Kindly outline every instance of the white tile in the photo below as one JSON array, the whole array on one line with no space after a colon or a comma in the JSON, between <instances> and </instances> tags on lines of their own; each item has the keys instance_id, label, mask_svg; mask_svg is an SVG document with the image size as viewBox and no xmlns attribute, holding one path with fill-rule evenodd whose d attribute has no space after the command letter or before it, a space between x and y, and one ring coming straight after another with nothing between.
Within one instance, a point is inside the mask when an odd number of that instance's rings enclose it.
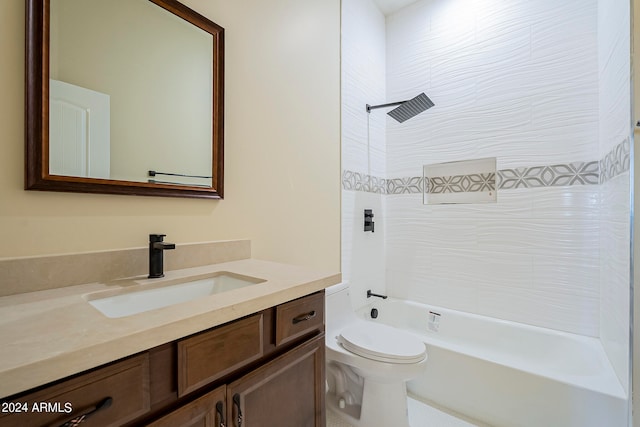
<instances>
[{"instance_id":1,"label":"white tile","mask_svg":"<svg viewBox=\"0 0 640 427\"><path fill-rule=\"evenodd\" d=\"M486 286L479 289L478 294L478 314L569 332L591 336L598 336L599 301L597 297L576 297L575 295L559 293L553 290L545 291L534 289L523 289L518 287Z\"/></svg>"},{"instance_id":2,"label":"white tile","mask_svg":"<svg viewBox=\"0 0 640 427\"><path fill-rule=\"evenodd\" d=\"M515 0L508 2L504 2L492 0L482 0L477 2L476 15L476 26L479 33L484 33L492 31L510 31L515 28L527 26L538 11L544 7L543 4L549 2L532 2L524 0Z\"/></svg>"},{"instance_id":3,"label":"white tile","mask_svg":"<svg viewBox=\"0 0 640 427\"><path fill-rule=\"evenodd\" d=\"M385 275L385 218L381 195L372 193L348 191L343 190L342 243L342 265L343 281L349 282L351 290L360 306L364 301L367 289L375 289L386 292ZM364 232L364 209L372 209L374 214L375 232Z\"/></svg>"},{"instance_id":4,"label":"white tile","mask_svg":"<svg viewBox=\"0 0 640 427\"><path fill-rule=\"evenodd\" d=\"M437 106L403 125L388 125L387 176L406 176L417 162L431 163L499 155L511 165L543 164L558 161L574 161L589 157L597 148L597 48L594 37L595 8L596 2L592 0L585 4L573 1L559 6L551 2L475 2L436 2L429 6L425 2L404 14L397 14L388 20L387 86L399 94L409 94L403 87L414 91L422 80ZM581 70L589 70L586 76L580 77ZM562 49L573 48L569 54ZM420 28L412 32L407 27ZM573 9L580 5L578 14Z\"/></svg>"},{"instance_id":5,"label":"white tile","mask_svg":"<svg viewBox=\"0 0 640 427\"><path fill-rule=\"evenodd\" d=\"M371 147L368 151L369 159L369 174L381 178L386 176L386 157L384 152Z\"/></svg>"},{"instance_id":6,"label":"white tile","mask_svg":"<svg viewBox=\"0 0 640 427\"><path fill-rule=\"evenodd\" d=\"M531 213L533 218L562 220L560 219L585 219L598 220L600 215L600 207L601 207L599 186L595 185L576 185L568 187L550 187L535 189L531 189L521 192L531 199L533 208Z\"/></svg>"},{"instance_id":7,"label":"white tile","mask_svg":"<svg viewBox=\"0 0 640 427\"><path fill-rule=\"evenodd\" d=\"M534 288L544 292L571 295L578 297L599 298L600 294L599 272L600 274L598 252L589 257L565 255L534 255L533 260L533 272L532 276Z\"/></svg>"},{"instance_id":8,"label":"white tile","mask_svg":"<svg viewBox=\"0 0 640 427\"><path fill-rule=\"evenodd\" d=\"M526 253L536 255L566 255L590 257L597 253L599 244L598 231L599 225L597 221L587 220L561 220L533 219L528 221L508 219L503 221L495 220L484 221L478 229L478 244L480 248L489 250L502 251L513 253Z\"/></svg>"},{"instance_id":9,"label":"white tile","mask_svg":"<svg viewBox=\"0 0 640 427\"><path fill-rule=\"evenodd\" d=\"M385 121L381 118L370 116L366 111L366 104L385 103L385 93L386 58L385 49L385 24L384 17L371 0L347 0L342 3L342 143L342 168L364 173L384 176L385 168L384 152L386 144L385 129Z\"/></svg>"},{"instance_id":10,"label":"white tile","mask_svg":"<svg viewBox=\"0 0 640 427\"><path fill-rule=\"evenodd\" d=\"M629 88L630 74L630 48L629 33L630 17L629 4L612 0L601 0L598 9L599 76L601 97L599 101L600 109L600 154L604 155L612 148L629 134L630 112L630 92Z\"/></svg>"},{"instance_id":11,"label":"white tile","mask_svg":"<svg viewBox=\"0 0 640 427\"><path fill-rule=\"evenodd\" d=\"M369 173L370 165L367 148L367 145L345 137L343 138L342 155L342 169L357 172L368 174Z\"/></svg>"},{"instance_id":12,"label":"white tile","mask_svg":"<svg viewBox=\"0 0 640 427\"><path fill-rule=\"evenodd\" d=\"M600 239L601 254L600 261L600 279L601 291L600 302L601 306L600 327L603 346L623 386L628 390L628 369L630 306L630 250L629 239L630 233L629 182L629 174L625 173L612 179L601 186L603 204L602 215L600 223L601 230Z\"/></svg>"},{"instance_id":13,"label":"white tile","mask_svg":"<svg viewBox=\"0 0 640 427\"><path fill-rule=\"evenodd\" d=\"M628 171L601 185L602 212L602 218L607 221L624 222L629 221L630 216L629 201L630 176Z\"/></svg>"},{"instance_id":14,"label":"white tile","mask_svg":"<svg viewBox=\"0 0 640 427\"><path fill-rule=\"evenodd\" d=\"M588 56L596 55L593 59L597 69L597 53L590 47L598 44L597 33L597 14L598 2L594 0L579 1L574 0L553 3L548 2L540 10L536 17L530 21L532 38L531 51L534 59L551 55L557 55L564 58L584 54Z\"/></svg>"},{"instance_id":15,"label":"white tile","mask_svg":"<svg viewBox=\"0 0 640 427\"><path fill-rule=\"evenodd\" d=\"M427 275L423 270L417 268L412 271L387 269L387 276L390 280L388 286L390 295L400 298L407 298L419 302L467 312L477 312L478 288L472 280L464 280L464 275L458 275L454 277L446 273L445 269L441 268L436 271L429 271Z\"/></svg>"}]
</instances>

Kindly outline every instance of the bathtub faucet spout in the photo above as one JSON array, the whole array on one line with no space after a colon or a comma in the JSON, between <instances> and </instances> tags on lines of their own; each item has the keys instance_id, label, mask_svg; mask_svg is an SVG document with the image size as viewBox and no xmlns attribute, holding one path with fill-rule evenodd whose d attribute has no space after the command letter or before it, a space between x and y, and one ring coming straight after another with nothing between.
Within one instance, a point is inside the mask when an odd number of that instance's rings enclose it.
<instances>
[{"instance_id":1,"label":"bathtub faucet spout","mask_svg":"<svg viewBox=\"0 0 640 427\"><path fill-rule=\"evenodd\" d=\"M367 298L374 297L382 298L383 299L387 299L387 296L385 295L378 294L374 293L370 290L367 290Z\"/></svg>"}]
</instances>

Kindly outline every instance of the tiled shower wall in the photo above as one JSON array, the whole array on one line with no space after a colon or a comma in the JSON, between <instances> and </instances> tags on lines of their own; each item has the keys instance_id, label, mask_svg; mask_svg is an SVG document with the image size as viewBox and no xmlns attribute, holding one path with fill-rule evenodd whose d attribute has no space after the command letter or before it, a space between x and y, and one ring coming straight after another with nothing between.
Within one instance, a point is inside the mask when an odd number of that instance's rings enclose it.
<instances>
[{"instance_id":1,"label":"tiled shower wall","mask_svg":"<svg viewBox=\"0 0 640 427\"><path fill-rule=\"evenodd\" d=\"M621 380L626 385L628 341L628 225L629 89L628 5L620 0L509 1L483 0L422 0L386 18L385 29L369 0L343 0L343 271L354 288L385 287L385 282L373 277L383 271L389 295L465 311L601 338ZM498 198L495 204L422 205L422 164L496 157ZM435 107L402 124L386 119L386 128L373 117L368 131L364 104L408 99L423 91L434 101ZM376 207L376 236L361 232L363 201ZM376 48L386 49L386 76L376 66L384 56ZM387 161L384 167L378 163L380 155ZM376 33L358 38L355 33Z\"/></svg>"},{"instance_id":2,"label":"tiled shower wall","mask_svg":"<svg viewBox=\"0 0 640 427\"><path fill-rule=\"evenodd\" d=\"M385 278L385 226L384 201L379 189L378 180L371 177L384 177L386 165L386 118L383 110L373 110L371 114L366 113L366 104L374 105L386 102L385 67L385 17L370 0L344 0L342 4L342 169L357 171L362 184L359 188L368 191L342 191L342 279L351 284L351 296L356 306L364 305L367 289L382 293L386 291ZM363 228L363 209L372 209L374 214L375 231L364 233Z\"/></svg>"},{"instance_id":3,"label":"tiled shower wall","mask_svg":"<svg viewBox=\"0 0 640 427\"><path fill-rule=\"evenodd\" d=\"M593 336L599 335L599 187L596 180L565 181L556 186L544 178L544 170L570 169L571 164L593 165L597 174L598 148L598 5L596 0L551 0L505 2L492 0L423 0L387 18L387 89L389 98L401 98L425 90L436 106L404 124L387 123L387 178L418 176L424 164L490 157L497 157L498 195L496 204L423 206L419 194L386 195L387 282L391 294L469 312Z\"/></svg>"},{"instance_id":4,"label":"tiled shower wall","mask_svg":"<svg viewBox=\"0 0 640 427\"><path fill-rule=\"evenodd\" d=\"M600 339L624 387L628 391L629 363L630 296L629 211L629 157L623 149L621 154L612 156L601 168L608 178L600 188L601 207L600 226ZM630 6L628 1L614 0L600 0L598 4L599 100L599 152L602 157L611 152L620 140L624 140L630 133L630 40Z\"/></svg>"}]
</instances>

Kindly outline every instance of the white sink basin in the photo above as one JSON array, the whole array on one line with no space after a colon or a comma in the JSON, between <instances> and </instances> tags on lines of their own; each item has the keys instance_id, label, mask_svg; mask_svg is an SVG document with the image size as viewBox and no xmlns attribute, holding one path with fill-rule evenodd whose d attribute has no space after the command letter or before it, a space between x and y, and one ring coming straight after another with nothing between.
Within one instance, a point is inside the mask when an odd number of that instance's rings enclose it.
<instances>
[{"instance_id":1,"label":"white sink basin","mask_svg":"<svg viewBox=\"0 0 640 427\"><path fill-rule=\"evenodd\" d=\"M265 280L261 279L229 273L220 273L200 279L167 284L152 284L142 285L138 288L123 290L114 295L113 291L109 291L93 294L87 296L88 302L106 316L112 318L118 318L190 301L203 297L228 291L263 282Z\"/></svg>"}]
</instances>

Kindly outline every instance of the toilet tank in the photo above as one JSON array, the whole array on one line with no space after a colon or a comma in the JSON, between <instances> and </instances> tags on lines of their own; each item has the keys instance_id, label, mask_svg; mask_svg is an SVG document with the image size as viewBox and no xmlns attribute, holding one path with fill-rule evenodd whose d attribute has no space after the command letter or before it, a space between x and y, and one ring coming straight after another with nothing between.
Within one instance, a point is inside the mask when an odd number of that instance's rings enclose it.
<instances>
[{"instance_id":1,"label":"toilet tank","mask_svg":"<svg viewBox=\"0 0 640 427\"><path fill-rule=\"evenodd\" d=\"M327 335L330 335L334 331L338 330L357 319L351 303L348 283L342 283L337 285L330 287L325 290L325 308L326 320L325 320Z\"/></svg>"}]
</instances>

